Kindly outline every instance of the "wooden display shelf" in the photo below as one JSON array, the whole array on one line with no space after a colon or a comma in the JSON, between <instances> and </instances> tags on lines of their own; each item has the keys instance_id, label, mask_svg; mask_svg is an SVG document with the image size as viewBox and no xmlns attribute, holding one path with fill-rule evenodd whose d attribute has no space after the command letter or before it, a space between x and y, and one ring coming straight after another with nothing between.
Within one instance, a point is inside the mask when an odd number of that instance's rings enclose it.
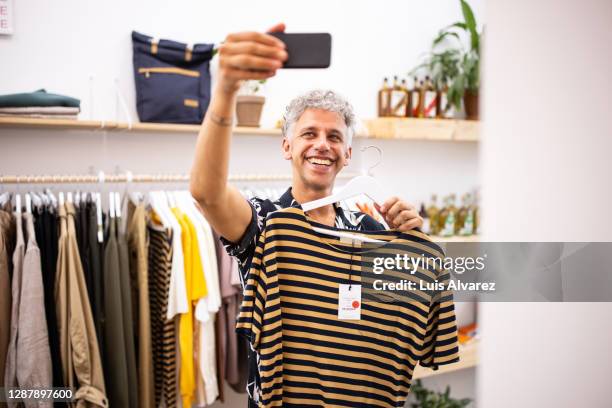
<instances>
[{"instance_id":1,"label":"wooden display shelf","mask_svg":"<svg viewBox=\"0 0 612 408\"><path fill-rule=\"evenodd\" d=\"M363 121L371 138L392 139L427 140L436 141L458 141L475 142L479 140L480 126L480 122L476 121L445 119L405 118L377 118Z\"/></svg>"},{"instance_id":2,"label":"wooden display shelf","mask_svg":"<svg viewBox=\"0 0 612 408\"><path fill-rule=\"evenodd\" d=\"M446 141L478 141L480 128L480 123L476 121L453 120L447 119L377 118L364 121L367 131L355 136L361 138L421 140ZM197 134L201 125L188 125L136 122L130 127L126 122L53 119L48 119L13 117L0 117L0 128L20 128L70 130L92 130L165 133L186 133ZM237 127L233 129L233 134L260 136L281 136L281 129L273 128Z\"/></svg>"},{"instance_id":3,"label":"wooden display shelf","mask_svg":"<svg viewBox=\"0 0 612 408\"><path fill-rule=\"evenodd\" d=\"M478 362L478 340L475 340L465 346L460 345L459 351L460 361L456 363L439 366L438 370L433 370L430 368L423 367L419 365L415 368L413 375L413 380L420 379L452 372L477 366Z\"/></svg>"},{"instance_id":4,"label":"wooden display shelf","mask_svg":"<svg viewBox=\"0 0 612 408\"><path fill-rule=\"evenodd\" d=\"M431 239L435 242L480 242L480 236L476 235L473 235L469 236L457 236L447 237L435 236L431 236Z\"/></svg>"},{"instance_id":5,"label":"wooden display shelf","mask_svg":"<svg viewBox=\"0 0 612 408\"><path fill-rule=\"evenodd\" d=\"M16 117L0 117L0 128L35 128L66 130L91 130L145 132L166 133L189 133L196 134L200 129L200 125L167 124L159 123L149 123L139 122L133 123L131 127L126 122L77 120L55 119L24 118ZM280 129L271 129L244 127L237 127L233 129L234 134L247 135L279 136L281 133Z\"/></svg>"}]
</instances>

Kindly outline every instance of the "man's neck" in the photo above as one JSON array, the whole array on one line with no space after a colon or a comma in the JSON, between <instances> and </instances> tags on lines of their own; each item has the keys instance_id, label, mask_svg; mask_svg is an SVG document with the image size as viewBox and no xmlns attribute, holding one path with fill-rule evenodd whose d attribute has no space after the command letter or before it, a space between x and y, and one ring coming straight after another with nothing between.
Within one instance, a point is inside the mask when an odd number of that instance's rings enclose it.
<instances>
[{"instance_id":1,"label":"man's neck","mask_svg":"<svg viewBox=\"0 0 612 408\"><path fill-rule=\"evenodd\" d=\"M314 190L305 188L298 186L294 183L292 190L293 197L299 204L303 204L315 200L326 197L332 194L332 188L321 190ZM309 216L319 222L331 226L333 226L335 222L335 210L332 204L314 209L308 212Z\"/></svg>"}]
</instances>

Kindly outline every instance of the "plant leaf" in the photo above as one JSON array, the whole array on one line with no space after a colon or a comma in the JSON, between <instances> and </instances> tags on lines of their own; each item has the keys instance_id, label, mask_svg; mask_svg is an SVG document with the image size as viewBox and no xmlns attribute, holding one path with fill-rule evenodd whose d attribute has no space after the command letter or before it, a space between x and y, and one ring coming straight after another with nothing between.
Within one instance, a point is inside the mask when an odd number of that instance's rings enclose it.
<instances>
[{"instance_id":1,"label":"plant leaf","mask_svg":"<svg viewBox=\"0 0 612 408\"><path fill-rule=\"evenodd\" d=\"M457 40L461 40L460 39L459 35L455 32L451 31L441 31L438 35L434 40L432 44L432 48L434 47L443 41L446 37L451 36L455 37Z\"/></svg>"},{"instance_id":2,"label":"plant leaf","mask_svg":"<svg viewBox=\"0 0 612 408\"><path fill-rule=\"evenodd\" d=\"M465 21L466 26L469 31L471 40L471 49L477 51L479 48L479 35L477 31L476 21L472 10L468 3L464 0L460 0L461 4L462 11Z\"/></svg>"},{"instance_id":3,"label":"plant leaf","mask_svg":"<svg viewBox=\"0 0 612 408\"><path fill-rule=\"evenodd\" d=\"M458 28L468 31L466 24L463 22L456 22L444 28L444 30L446 30L450 28Z\"/></svg>"}]
</instances>

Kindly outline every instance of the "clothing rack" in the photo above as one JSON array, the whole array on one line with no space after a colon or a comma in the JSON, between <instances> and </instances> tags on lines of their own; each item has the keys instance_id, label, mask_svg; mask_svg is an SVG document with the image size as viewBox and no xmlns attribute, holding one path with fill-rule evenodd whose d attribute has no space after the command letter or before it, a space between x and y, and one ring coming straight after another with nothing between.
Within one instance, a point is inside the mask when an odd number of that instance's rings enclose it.
<instances>
[{"instance_id":1,"label":"clothing rack","mask_svg":"<svg viewBox=\"0 0 612 408\"><path fill-rule=\"evenodd\" d=\"M140 183L179 182L187 182L191 177L187 174L133 174L129 172L118 174L111 174L105 175L102 171L97 175L8 175L0 176L0 184L69 184L92 183L129 183L133 182ZM291 174L237 174L233 175L229 175L229 181L285 181L293 179ZM351 178L357 176L354 173L338 174L338 178Z\"/></svg>"}]
</instances>

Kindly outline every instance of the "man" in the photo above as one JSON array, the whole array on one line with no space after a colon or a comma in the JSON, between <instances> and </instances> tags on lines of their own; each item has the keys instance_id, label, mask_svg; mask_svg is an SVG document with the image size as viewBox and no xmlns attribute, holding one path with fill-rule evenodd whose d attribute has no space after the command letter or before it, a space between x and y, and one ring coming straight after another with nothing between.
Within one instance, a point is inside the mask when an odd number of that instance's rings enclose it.
<instances>
[{"instance_id":1,"label":"man","mask_svg":"<svg viewBox=\"0 0 612 408\"><path fill-rule=\"evenodd\" d=\"M269 212L331 195L337 174L348 164L352 154L351 143L354 132L355 119L351 105L332 91L313 91L297 98L290 103L284 116L282 150L283 158L292 162L292 185L279 200L274 202L257 198L246 200L235 187L228 184L228 168L230 144L236 94L243 80L272 78L288 57L283 43L274 37L263 33L247 32L228 35L219 52L219 70L217 83L198 137L191 175L190 190L210 224L220 234L228 252L239 260L242 283L246 282L249 267L265 217ZM354 230L370 230L385 229L382 225L366 214L348 211L335 204L309 211L308 215L319 223ZM377 208L390 227L404 231L420 227L423 221L414 206L393 196ZM251 383L248 391L251 398L256 395L257 385ZM279 24L268 31L284 31L284 24ZM251 380L256 381L256 374L251 370Z\"/></svg>"},{"instance_id":2,"label":"man","mask_svg":"<svg viewBox=\"0 0 612 408\"><path fill-rule=\"evenodd\" d=\"M224 239L230 253L239 258L242 272L246 273L263 220L268 212L295 204L308 202L331 194L337 174L348 164L352 153L351 145L355 121L351 106L334 92L315 91L294 100L287 109L283 129L282 153L284 158L291 161L293 178L291 188L277 201L254 199L247 201L236 188L227 182L232 120L234 116L235 98L242 81L250 79L265 79L273 77L287 56L283 42L269 35L255 32L229 34L219 51L219 72L216 86L198 138L191 175L190 189L210 224ZM331 205L310 211L308 216L323 224L356 230L383 229L381 225L365 214L350 212ZM420 227L423 221L414 206L396 197L391 197L381 206L376 207L390 227L405 231ZM284 31L284 24L279 24L268 31Z\"/></svg>"}]
</instances>

